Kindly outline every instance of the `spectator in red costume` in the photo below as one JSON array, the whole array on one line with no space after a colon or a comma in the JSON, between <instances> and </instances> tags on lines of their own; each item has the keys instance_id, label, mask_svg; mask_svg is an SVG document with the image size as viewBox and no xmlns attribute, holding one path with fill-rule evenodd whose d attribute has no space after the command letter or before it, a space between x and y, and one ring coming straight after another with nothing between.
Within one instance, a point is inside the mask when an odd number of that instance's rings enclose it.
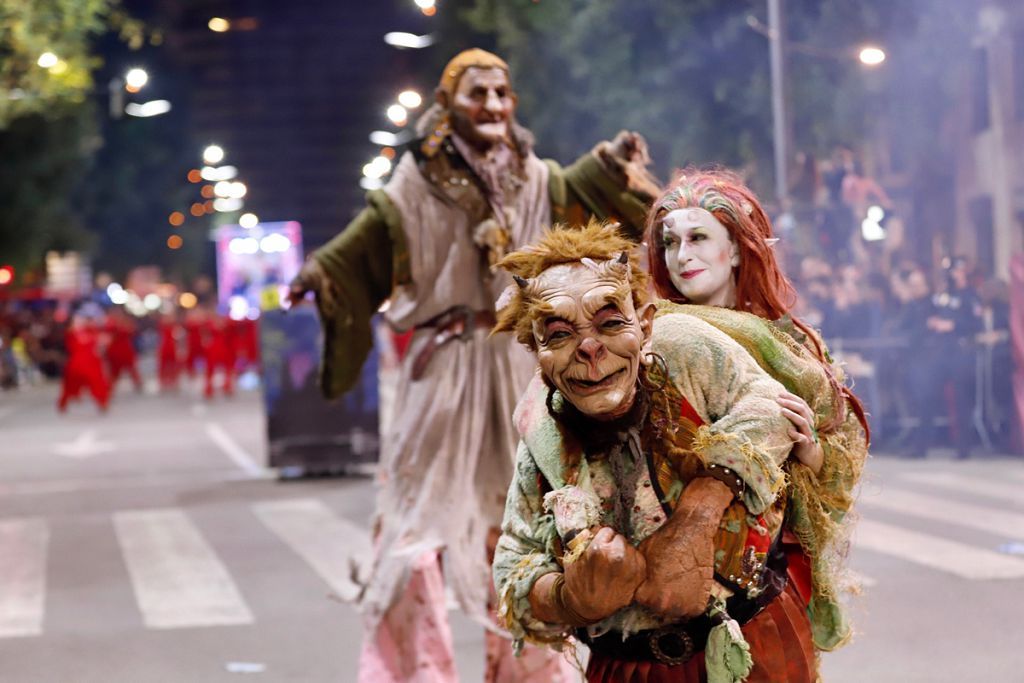
<instances>
[{"instance_id":1,"label":"spectator in red costume","mask_svg":"<svg viewBox=\"0 0 1024 683\"><path fill-rule=\"evenodd\" d=\"M207 317L202 309L196 309L189 312L186 316L184 322L186 349L184 364L189 377L195 377L196 364L200 360L205 360L205 352L203 338L207 331L208 323Z\"/></svg>"},{"instance_id":2,"label":"spectator in red costume","mask_svg":"<svg viewBox=\"0 0 1024 683\"><path fill-rule=\"evenodd\" d=\"M241 371L251 368L258 368L259 362L258 329L257 321L246 318L231 321L237 368Z\"/></svg>"},{"instance_id":3,"label":"spectator in red costume","mask_svg":"<svg viewBox=\"0 0 1024 683\"><path fill-rule=\"evenodd\" d=\"M115 388L122 372L126 372L130 377L137 392L142 392L142 382L137 367L137 358L134 344L136 335L136 325L124 312L121 308L115 307L109 311L106 323L106 331L109 336L110 340L106 350L106 360L109 371L111 389Z\"/></svg>"},{"instance_id":4,"label":"spectator in red costume","mask_svg":"<svg viewBox=\"0 0 1024 683\"><path fill-rule=\"evenodd\" d=\"M110 392L110 386L104 373L101 359L97 349L100 342L99 331L86 315L80 312L74 314L65 336L65 342L68 355L64 369L62 388L57 407L60 412L65 412L69 401L79 397L83 389L88 389L102 412L107 410Z\"/></svg>"},{"instance_id":5,"label":"spectator in red costume","mask_svg":"<svg viewBox=\"0 0 1024 683\"><path fill-rule=\"evenodd\" d=\"M206 377L204 395L208 398L212 398L214 394L214 374L219 367L222 371L222 390L225 396L233 395L233 379L236 357L232 329L232 321L226 317L214 316L211 320L205 349L206 357Z\"/></svg>"},{"instance_id":6,"label":"spectator in red costume","mask_svg":"<svg viewBox=\"0 0 1024 683\"><path fill-rule=\"evenodd\" d=\"M158 375L161 389L177 389L181 365L177 345L179 327L176 317L172 314L161 316L158 328L159 332L158 363Z\"/></svg>"}]
</instances>

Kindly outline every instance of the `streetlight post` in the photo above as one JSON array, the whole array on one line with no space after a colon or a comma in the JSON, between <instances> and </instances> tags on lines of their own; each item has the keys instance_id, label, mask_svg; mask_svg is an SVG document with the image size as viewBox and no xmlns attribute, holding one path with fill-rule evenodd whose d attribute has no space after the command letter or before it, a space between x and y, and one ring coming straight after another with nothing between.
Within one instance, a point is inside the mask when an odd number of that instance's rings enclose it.
<instances>
[{"instance_id":1,"label":"streetlight post","mask_svg":"<svg viewBox=\"0 0 1024 683\"><path fill-rule=\"evenodd\" d=\"M785 100L785 88L783 48L785 40L782 0L767 0L769 31L770 63L773 127L775 183L775 193L780 210L784 212L788 210L788 169L787 165L788 145L788 124Z\"/></svg>"}]
</instances>

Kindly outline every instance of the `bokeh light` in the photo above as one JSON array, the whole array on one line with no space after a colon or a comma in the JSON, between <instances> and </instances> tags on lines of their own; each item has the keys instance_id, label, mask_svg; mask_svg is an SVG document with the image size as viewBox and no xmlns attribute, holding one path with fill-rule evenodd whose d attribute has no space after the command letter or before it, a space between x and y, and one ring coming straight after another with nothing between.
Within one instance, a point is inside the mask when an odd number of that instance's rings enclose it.
<instances>
[{"instance_id":1,"label":"bokeh light","mask_svg":"<svg viewBox=\"0 0 1024 683\"><path fill-rule=\"evenodd\" d=\"M226 154L221 146L213 144L206 147L203 152L203 160L208 164L216 164L223 160Z\"/></svg>"},{"instance_id":2,"label":"bokeh light","mask_svg":"<svg viewBox=\"0 0 1024 683\"><path fill-rule=\"evenodd\" d=\"M414 109L418 107L422 104L422 98L419 93L413 90L404 90L398 96L398 102L404 107L408 109Z\"/></svg>"},{"instance_id":3,"label":"bokeh light","mask_svg":"<svg viewBox=\"0 0 1024 683\"><path fill-rule=\"evenodd\" d=\"M211 31L218 32L225 32L229 30L231 26L229 20L221 17L212 17L208 23L208 27Z\"/></svg>"},{"instance_id":4,"label":"bokeh light","mask_svg":"<svg viewBox=\"0 0 1024 683\"><path fill-rule=\"evenodd\" d=\"M408 119L408 113L405 107L399 104L393 104L386 109L386 114L389 120L396 125L400 126L405 125Z\"/></svg>"},{"instance_id":5,"label":"bokeh light","mask_svg":"<svg viewBox=\"0 0 1024 683\"><path fill-rule=\"evenodd\" d=\"M183 224L185 220L184 214L178 211L175 211L170 214L168 218L168 222L173 226L179 226Z\"/></svg>"},{"instance_id":6,"label":"bokeh light","mask_svg":"<svg viewBox=\"0 0 1024 683\"><path fill-rule=\"evenodd\" d=\"M886 60L886 54L882 49L875 46L865 46L860 51L858 57L861 62L862 63L868 66L877 66Z\"/></svg>"},{"instance_id":7,"label":"bokeh light","mask_svg":"<svg viewBox=\"0 0 1024 683\"><path fill-rule=\"evenodd\" d=\"M176 234L173 234L168 237L167 242L167 247L173 250L176 250L182 247L183 243L182 237Z\"/></svg>"}]
</instances>

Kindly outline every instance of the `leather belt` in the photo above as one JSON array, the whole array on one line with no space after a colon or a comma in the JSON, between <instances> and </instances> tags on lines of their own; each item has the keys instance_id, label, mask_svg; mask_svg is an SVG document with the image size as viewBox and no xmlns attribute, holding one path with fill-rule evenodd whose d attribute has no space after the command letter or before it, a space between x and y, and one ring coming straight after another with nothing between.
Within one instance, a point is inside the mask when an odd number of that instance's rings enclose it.
<instances>
[{"instance_id":1,"label":"leather belt","mask_svg":"<svg viewBox=\"0 0 1024 683\"><path fill-rule=\"evenodd\" d=\"M467 306L455 306L427 321L415 326L415 330L433 328L434 332L415 356L413 362L411 377L414 381L422 378L434 354L443 346L454 340L466 341L471 339L476 329L493 327L496 323L494 311L474 311Z\"/></svg>"},{"instance_id":2,"label":"leather belt","mask_svg":"<svg viewBox=\"0 0 1024 683\"><path fill-rule=\"evenodd\" d=\"M668 665L682 664L705 649L710 630L724 620L720 614L714 617L703 614L692 619L663 627L639 632L623 639L620 631L611 631L596 638L591 638L585 629L577 629L576 636L594 652L609 658L627 661L655 661ZM748 598L744 593L738 593L726 601L728 615L742 625L750 621L784 591L787 581L785 556L774 547L764 574L764 589L756 598Z\"/></svg>"}]
</instances>

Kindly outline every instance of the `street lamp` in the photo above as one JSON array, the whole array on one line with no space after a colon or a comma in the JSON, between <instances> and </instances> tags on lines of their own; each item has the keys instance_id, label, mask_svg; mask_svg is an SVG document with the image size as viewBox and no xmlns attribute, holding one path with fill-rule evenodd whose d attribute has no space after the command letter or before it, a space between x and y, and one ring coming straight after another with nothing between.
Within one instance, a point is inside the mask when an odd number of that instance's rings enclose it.
<instances>
[{"instance_id":1,"label":"street lamp","mask_svg":"<svg viewBox=\"0 0 1024 683\"><path fill-rule=\"evenodd\" d=\"M217 164L224 159L225 155L223 148L215 144L213 144L206 147L203 152L203 160L208 164L213 165Z\"/></svg>"},{"instance_id":2,"label":"street lamp","mask_svg":"<svg viewBox=\"0 0 1024 683\"><path fill-rule=\"evenodd\" d=\"M141 68L135 67L130 69L122 76L115 76L108 82L109 106L109 116L114 119L120 119L125 114L135 117L143 118L156 116L166 113L171 110L171 103L166 100L154 100L143 103L125 103L125 92L136 94L149 83L149 73Z\"/></svg>"},{"instance_id":3,"label":"street lamp","mask_svg":"<svg viewBox=\"0 0 1024 683\"><path fill-rule=\"evenodd\" d=\"M848 60L851 54L846 51L818 47L804 43L790 42L786 40L782 0L767 0L768 26L763 25L752 15L748 16L747 23L750 28L768 38L770 51L771 98L773 123L774 161L776 188L776 198L783 212L788 210L788 189L787 166L789 133L785 97L785 75L784 50L790 50L820 58ZM865 45L858 52L858 60L866 66L877 66L886 60L886 52L877 46Z\"/></svg>"},{"instance_id":4,"label":"street lamp","mask_svg":"<svg viewBox=\"0 0 1024 683\"><path fill-rule=\"evenodd\" d=\"M128 92L135 93L137 92L148 83L149 77L148 73L144 69L138 68L132 68L125 74L125 87Z\"/></svg>"},{"instance_id":5,"label":"street lamp","mask_svg":"<svg viewBox=\"0 0 1024 683\"><path fill-rule=\"evenodd\" d=\"M404 90L397 96L398 103L407 109L417 109L422 103L422 98L420 94L413 90Z\"/></svg>"},{"instance_id":6,"label":"street lamp","mask_svg":"<svg viewBox=\"0 0 1024 683\"><path fill-rule=\"evenodd\" d=\"M397 126L404 126L408 120L408 113L405 107L400 104L393 104L387 108L386 113L388 119Z\"/></svg>"},{"instance_id":7,"label":"street lamp","mask_svg":"<svg viewBox=\"0 0 1024 683\"><path fill-rule=\"evenodd\" d=\"M886 53L880 48L868 45L870 46L865 46L859 51L858 56L861 63L867 66L877 66L886 60Z\"/></svg>"},{"instance_id":8,"label":"street lamp","mask_svg":"<svg viewBox=\"0 0 1024 683\"><path fill-rule=\"evenodd\" d=\"M783 46L784 41L781 0L768 0L769 45L770 49L770 74L772 101L773 133L774 145L775 191L776 197L782 211L788 211L787 145L788 141L788 134L784 92L784 75Z\"/></svg>"},{"instance_id":9,"label":"street lamp","mask_svg":"<svg viewBox=\"0 0 1024 683\"><path fill-rule=\"evenodd\" d=\"M434 34L418 35L406 32L389 32L384 35L384 42L392 46L401 49L420 49L428 47L435 42Z\"/></svg>"}]
</instances>

